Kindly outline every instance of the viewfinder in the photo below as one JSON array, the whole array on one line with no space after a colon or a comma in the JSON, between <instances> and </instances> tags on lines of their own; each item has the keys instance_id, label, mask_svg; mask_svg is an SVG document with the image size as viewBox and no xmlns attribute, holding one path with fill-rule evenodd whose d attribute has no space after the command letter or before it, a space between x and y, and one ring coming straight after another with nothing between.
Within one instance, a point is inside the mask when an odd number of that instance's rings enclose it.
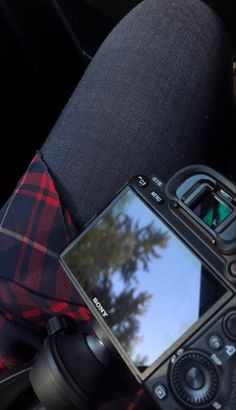
<instances>
[{"instance_id":1,"label":"viewfinder","mask_svg":"<svg viewBox=\"0 0 236 410\"><path fill-rule=\"evenodd\" d=\"M200 197L194 204L190 207L195 214L203 221L214 230L224 221L230 216L233 211L233 209L219 198L211 191L207 190Z\"/></svg>"}]
</instances>

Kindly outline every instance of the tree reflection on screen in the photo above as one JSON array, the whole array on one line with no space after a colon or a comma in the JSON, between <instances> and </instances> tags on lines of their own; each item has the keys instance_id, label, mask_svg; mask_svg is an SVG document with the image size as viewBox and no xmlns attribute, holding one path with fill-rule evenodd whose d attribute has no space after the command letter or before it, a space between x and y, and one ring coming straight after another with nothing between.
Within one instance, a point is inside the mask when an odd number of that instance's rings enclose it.
<instances>
[{"instance_id":1,"label":"tree reflection on screen","mask_svg":"<svg viewBox=\"0 0 236 410\"><path fill-rule=\"evenodd\" d=\"M129 200L133 199L126 195L99 220L80 240L78 245L73 248L66 262L82 287L90 297L96 296L109 313L107 321L110 327L127 353L131 356L133 343L138 340L139 319L146 311L149 302L152 297L151 293L139 290L137 272L141 270L148 274L150 263L155 259L160 258L159 249L166 248L169 238L168 232L156 227L153 221L146 223L140 223L138 217L127 212ZM136 364L140 365L145 361L144 357L136 357Z\"/></svg>"}]
</instances>

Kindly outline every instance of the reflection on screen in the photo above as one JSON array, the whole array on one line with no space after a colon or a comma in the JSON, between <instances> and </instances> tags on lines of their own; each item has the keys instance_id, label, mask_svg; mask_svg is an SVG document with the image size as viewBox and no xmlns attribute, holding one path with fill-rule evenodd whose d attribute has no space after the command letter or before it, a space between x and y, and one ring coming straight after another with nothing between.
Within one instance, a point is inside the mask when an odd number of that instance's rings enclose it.
<instances>
[{"instance_id":1,"label":"reflection on screen","mask_svg":"<svg viewBox=\"0 0 236 410\"><path fill-rule=\"evenodd\" d=\"M82 235L70 252L65 255L64 260L90 298L96 297L108 314L106 321L109 326L133 363L138 366L149 366L157 359L215 303L223 294L225 290L190 251L157 217L131 189L126 189L102 215L98 221Z\"/></svg>"}]
</instances>

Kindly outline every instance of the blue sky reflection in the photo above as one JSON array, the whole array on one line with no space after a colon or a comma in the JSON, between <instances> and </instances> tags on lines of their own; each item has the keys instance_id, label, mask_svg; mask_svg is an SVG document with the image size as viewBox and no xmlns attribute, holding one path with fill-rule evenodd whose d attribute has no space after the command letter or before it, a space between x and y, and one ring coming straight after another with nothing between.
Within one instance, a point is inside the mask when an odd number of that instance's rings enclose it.
<instances>
[{"instance_id":1,"label":"blue sky reflection","mask_svg":"<svg viewBox=\"0 0 236 410\"><path fill-rule=\"evenodd\" d=\"M201 263L177 238L173 233L169 231L169 238L167 247L163 249L158 248L158 252L161 257L157 259L153 257L149 263L148 273L140 269L136 271L137 285L137 293L144 291L151 294L152 298L148 303L148 309L143 315L139 317L139 325L138 340L135 340L132 347L132 355L131 360L135 360L138 355L147 357L146 365L150 365L159 357L188 329L198 320L199 316L200 293L201 283ZM129 198L123 209L124 214L132 217L134 223L139 220L139 226L146 226L152 221L157 229L161 228L164 232L168 231L167 227L159 220L158 220L153 212L148 208L144 204L131 190L126 194ZM120 294L125 286L118 271L112 278L113 288L116 294Z\"/></svg>"}]
</instances>

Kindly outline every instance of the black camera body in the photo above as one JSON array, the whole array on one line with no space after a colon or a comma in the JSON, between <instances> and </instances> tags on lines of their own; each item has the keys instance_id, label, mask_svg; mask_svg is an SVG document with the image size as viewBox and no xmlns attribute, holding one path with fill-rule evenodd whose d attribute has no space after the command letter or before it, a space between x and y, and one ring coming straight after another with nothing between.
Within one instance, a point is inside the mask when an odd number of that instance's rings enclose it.
<instances>
[{"instance_id":1,"label":"black camera body","mask_svg":"<svg viewBox=\"0 0 236 410\"><path fill-rule=\"evenodd\" d=\"M236 185L208 167L197 165L185 168L177 173L165 184L157 177L137 176L118 193L114 201L89 223L83 232L61 255L62 265L94 317L96 334L113 354L117 368L147 390L158 408L162 410L173 410L188 409L235 410L236 406ZM127 311L127 320L121 318ZM91 258L84 258L90 252ZM87 276L83 279L84 268Z\"/></svg>"}]
</instances>

